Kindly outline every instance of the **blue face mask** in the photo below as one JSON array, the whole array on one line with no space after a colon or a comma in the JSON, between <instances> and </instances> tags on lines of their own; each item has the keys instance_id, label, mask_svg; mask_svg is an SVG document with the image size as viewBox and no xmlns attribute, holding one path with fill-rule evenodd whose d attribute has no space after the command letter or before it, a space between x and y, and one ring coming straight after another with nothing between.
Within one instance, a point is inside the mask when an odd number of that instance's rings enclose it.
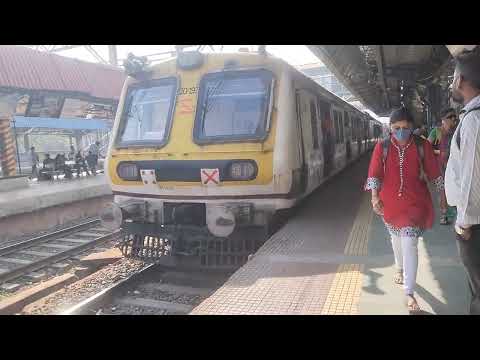
<instances>
[{"instance_id":1,"label":"blue face mask","mask_svg":"<svg viewBox=\"0 0 480 360\"><path fill-rule=\"evenodd\" d=\"M393 134L395 138L399 141L404 141L408 140L412 133L412 129L407 129L401 128L393 131Z\"/></svg>"}]
</instances>

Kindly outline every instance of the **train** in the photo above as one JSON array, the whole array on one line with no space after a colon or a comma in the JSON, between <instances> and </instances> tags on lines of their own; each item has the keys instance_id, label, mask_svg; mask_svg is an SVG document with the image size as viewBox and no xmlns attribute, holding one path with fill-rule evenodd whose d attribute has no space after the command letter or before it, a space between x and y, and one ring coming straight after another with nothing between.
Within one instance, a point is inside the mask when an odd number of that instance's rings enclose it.
<instances>
[{"instance_id":1,"label":"train","mask_svg":"<svg viewBox=\"0 0 480 360\"><path fill-rule=\"evenodd\" d=\"M103 211L101 217L104 227L122 228L123 236L119 244L124 256L160 262L173 266L188 264L193 266L225 268L239 266L257 250L272 233L277 218L295 207L325 182L347 167L372 148L383 132L382 124L367 113L356 108L327 90L286 62L267 53L249 52L227 53L203 53L195 51L181 51L174 57L152 66L140 61L130 68L121 94L105 163L105 171L115 199Z\"/></svg>"}]
</instances>

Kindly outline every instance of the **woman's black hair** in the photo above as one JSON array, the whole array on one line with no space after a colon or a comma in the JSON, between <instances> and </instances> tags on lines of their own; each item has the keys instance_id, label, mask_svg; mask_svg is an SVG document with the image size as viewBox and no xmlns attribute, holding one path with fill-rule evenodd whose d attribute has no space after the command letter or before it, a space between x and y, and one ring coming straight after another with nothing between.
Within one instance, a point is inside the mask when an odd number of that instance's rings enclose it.
<instances>
[{"instance_id":1,"label":"woman's black hair","mask_svg":"<svg viewBox=\"0 0 480 360\"><path fill-rule=\"evenodd\" d=\"M414 124L414 119L410 112L409 112L407 108L403 107L399 107L401 108L396 109L391 113L390 118L390 124L393 124L399 121L406 120L409 124Z\"/></svg>"},{"instance_id":2,"label":"woman's black hair","mask_svg":"<svg viewBox=\"0 0 480 360\"><path fill-rule=\"evenodd\" d=\"M441 111L440 116L442 118L443 118L447 115L451 113L455 113L455 109L454 109L450 107L448 108L446 108Z\"/></svg>"}]
</instances>

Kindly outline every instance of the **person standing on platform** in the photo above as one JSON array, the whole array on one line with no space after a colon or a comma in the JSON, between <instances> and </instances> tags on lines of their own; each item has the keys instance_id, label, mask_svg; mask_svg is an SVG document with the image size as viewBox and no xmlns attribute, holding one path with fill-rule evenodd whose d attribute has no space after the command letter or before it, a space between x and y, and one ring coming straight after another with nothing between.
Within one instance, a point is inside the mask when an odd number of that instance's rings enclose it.
<instances>
[{"instance_id":1,"label":"person standing on platform","mask_svg":"<svg viewBox=\"0 0 480 360\"><path fill-rule=\"evenodd\" d=\"M432 145L443 177L445 176L445 172L450 152L450 145L457 118L454 108L446 108L441 113L441 126L434 128L430 133L428 140ZM445 191L441 191L440 196L440 224L444 225L448 225L448 216L447 218L448 206Z\"/></svg>"},{"instance_id":2,"label":"person standing on platform","mask_svg":"<svg viewBox=\"0 0 480 360\"><path fill-rule=\"evenodd\" d=\"M33 145L30 150L30 154L32 169L31 179L36 178L38 177L38 173L39 157L35 150L35 148Z\"/></svg>"},{"instance_id":3,"label":"person standing on platform","mask_svg":"<svg viewBox=\"0 0 480 360\"><path fill-rule=\"evenodd\" d=\"M91 166L93 166L96 170L97 164L98 166L98 161L100 149L100 143L101 142L97 141L89 146L89 155L91 152Z\"/></svg>"},{"instance_id":4,"label":"person standing on platform","mask_svg":"<svg viewBox=\"0 0 480 360\"><path fill-rule=\"evenodd\" d=\"M425 135L427 134L427 130L425 126L426 125L423 125L414 131L414 135L416 135L426 140L427 139Z\"/></svg>"},{"instance_id":5,"label":"person standing on platform","mask_svg":"<svg viewBox=\"0 0 480 360\"><path fill-rule=\"evenodd\" d=\"M475 52L458 55L452 87L452 99L464 105L460 114L461 120L453 136L450 149L450 156L445 173L446 193L448 204L457 208L457 217L455 227L457 245L460 257L468 274L472 297L470 307L470 314L480 315L480 54Z\"/></svg>"},{"instance_id":6,"label":"person standing on platform","mask_svg":"<svg viewBox=\"0 0 480 360\"><path fill-rule=\"evenodd\" d=\"M414 296L418 263L418 239L426 229L432 228L434 216L432 200L427 184L427 180L432 182L441 191L444 186L442 177L430 143L413 134L414 119L408 110L403 107L393 111L390 117L390 123L391 135L378 142L373 152L369 168L365 189L371 192L372 197L371 201L374 212L381 216L390 234L397 271L393 281L398 284L404 284L408 310L413 313L421 310Z\"/></svg>"},{"instance_id":7,"label":"person standing on platform","mask_svg":"<svg viewBox=\"0 0 480 360\"><path fill-rule=\"evenodd\" d=\"M70 151L68 155L68 159L70 160L74 160L75 158L75 149L73 145L70 146Z\"/></svg>"}]
</instances>

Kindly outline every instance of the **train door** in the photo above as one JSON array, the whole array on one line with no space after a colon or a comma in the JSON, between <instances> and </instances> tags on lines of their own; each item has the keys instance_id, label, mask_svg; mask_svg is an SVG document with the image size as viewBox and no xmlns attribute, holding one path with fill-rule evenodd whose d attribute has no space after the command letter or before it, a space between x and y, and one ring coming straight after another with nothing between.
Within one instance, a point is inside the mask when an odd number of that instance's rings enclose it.
<instances>
[{"instance_id":1,"label":"train door","mask_svg":"<svg viewBox=\"0 0 480 360\"><path fill-rule=\"evenodd\" d=\"M331 106L327 101L318 100L319 107L319 111L321 124L322 136L323 163L324 165L323 176L325 177L331 174L334 166L335 141L334 136L334 129L333 122L331 114Z\"/></svg>"},{"instance_id":2,"label":"train door","mask_svg":"<svg viewBox=\"0 0 480 360\"><path fill-rule=\"evenodd\" d=\"M297 103L298 113L300 117L299 121L303 146L302 148L305 173L307 180L305 185L306 193L310 193L312 191L320 184L322 172L321 167L323 164L320 148L316 109L317 106L315 96L304 90L297 90Z\"/></svg>"},{"instance_id":3,"label":"train door","mask_svg":"<svg viewBox=\"0 0 480 360\"><path fill-rule=\"evenodd\" d=\"M349 162L352 158L352 151L351 147L352 137L352 133L351 118L348 113L349 112L345 112L344 115L345 138L346 142L346 154L347 162Z\"/></svg>"},{"instance_id":4,"label":"train door","mask_svg":"<svg viewBox=\"0 0 480 360\"><path fill-rule=\"evenodd\" d=\"M332 110L335 129L335 153L334 157L335 169L340 169L344 166L346 159L345 133L343 121L343 111L334 107Z\"/></svg>"}]
</instances>

